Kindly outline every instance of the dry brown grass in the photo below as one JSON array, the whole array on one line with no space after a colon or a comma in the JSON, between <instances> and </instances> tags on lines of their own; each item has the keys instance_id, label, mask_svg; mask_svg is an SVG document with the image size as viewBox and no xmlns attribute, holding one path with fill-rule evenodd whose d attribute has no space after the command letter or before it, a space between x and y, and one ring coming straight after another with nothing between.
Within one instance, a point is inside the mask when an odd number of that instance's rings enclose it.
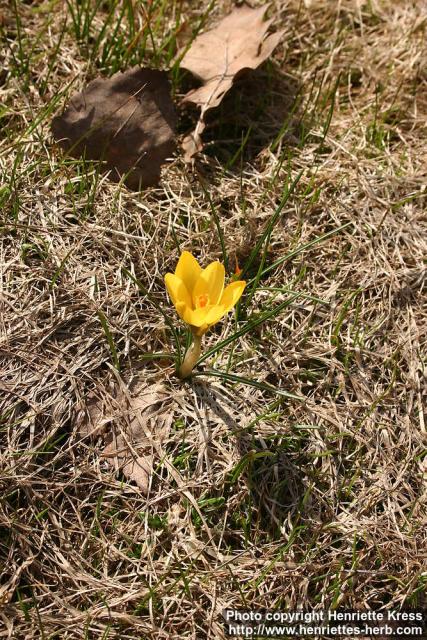
<instances>
[{"instance_id":1,"label":"dry brown grass","mask_svg":"<svg viewBox=\"0 0 427 640\"><path fill-rule=\"evenodd\" d=\"M18 72L19 50L12 9L5 7L3 33L9 77L0 89L0 102L6 106L0 138L2 181L0 301L0 408L1 412L0 589L0 639L60 638L66 640L88 638L223 638L222 608L370 608L426 604L426 428L423 415L426 324L425 304L427 109L424 2L276 1L271 9L287 33L270 64L228 99L211 127L211 141L198 169L217 209L229 252L244 260L280 200L289 156L293 174L305 170L295 195L290 199L272 236L269 262L348 222L351 226L282 264L261 281L263 286L288 286L324 300L325 304L298 297L278 318L236 341L229 371L303 395L306 401L276 399L262 391L212 378L196 378L192 384L180 385L167 361L140 360L142 353L173 350L173 341L162 317L121 268L131 271L167 309L162 275L173 268L178 256L173 230L182 248L191 248L202 260L221 259L220 245L201 180L184 166L179 157L165 170L160 187L138 194L120 188L81 163L66 164L51 143L48 116L40 117L56 93L78 73L73 88L79 88L97 72L69 28L55 53L66 11L65 3L19 5L26 50L31 51L29 76ZM173 425L165 442L153 444L155 468L147 498L113 471L101 454L104 435L83 436L80 427L92 392L118 413L110 394L112 382L136 372L150 384L164 381L175 401ZM244 155L224 174L224 164L238 148L242 128L256 116ZM107 317L123 373L114 373L110 349L98 313ZM153 37L160 42L174 21L175 3L169 3ZM296 93L302 96L287 133L272 146ZM192 25L209 2L183 4L183 16ZM234 330L232 317L208 336L209 345ZM321 143L334 85L339 76L335 105L327 137ZM259 290L251 303L251 312L265 304L272 293ZM230 346L209 366L225 367L230 354ZM210 19L223 14L232 3L217 2ZM38 90L52 65L44 95ZM237 106L243 94L246 114ZM49 23L37 43L34 36ZM320 100L309 99L320 87Z\"/></svg>"}]
</instances>

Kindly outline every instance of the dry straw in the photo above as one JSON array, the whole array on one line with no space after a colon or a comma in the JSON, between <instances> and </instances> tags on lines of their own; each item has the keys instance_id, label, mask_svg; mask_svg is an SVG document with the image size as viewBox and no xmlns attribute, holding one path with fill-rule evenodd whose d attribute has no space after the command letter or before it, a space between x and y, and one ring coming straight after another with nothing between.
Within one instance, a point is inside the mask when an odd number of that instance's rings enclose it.
<instances>
[{"instance_id":1,"label":"dry straw","mask_svg":"<svg viewBox=\"0 0 427 640\"><path fill-rule=\"evenodd\" d=\"M126 12L114 27L102 8L92 16L90 31L70 18L69 3L21 4L18 27L11 8L1 9L7 82L0 87L1 115L0 358L1 467L0 478L0 638L120 639L224 638L221 611L226 607L250 609L425 606L426 492L426 430L423 409L425 354L426 159L425 18L421 2L273 2L271 11L286 34L271 63L232 95L205 135L206 151L200 166L211 195L178 159L167 169L160 187L137 195L99 175L94 165L62 160L49 143L49 118L63 98L99 72L113 74L122 62L138 64L140 55L165 66L177 24L203 24L226 13L231 2L215 3L207 16L208 2L152 2L151 31L144 30L147 16ZM165 356L150 360L150 353L169 354L174 344L173 330L155 305L166 310L163 276L174 270L182 250L192 249L202 264L225 261L211 205L220 223L229 266L246 263L282 198L284 183L304 172L273 229L263 269L290 255L259 279L242 325L250 316L286 302L280 316L257 326L200 364L303 396L304 402L220 378L197 377L185 386L174 375L174 364ZM94 397L105 404L106 434L113 423L127 435L112 383L127 386L126 372L137 363L148 386L167 380L177 408L168 435L150 444L154 467L147 497L99 455L105 446L103 431L85 437L81 430ZM206 353L237 330L232 314L205 335ZM256 278L261 262L255 261L247 279Z\"/></svg>"}]
</instances>

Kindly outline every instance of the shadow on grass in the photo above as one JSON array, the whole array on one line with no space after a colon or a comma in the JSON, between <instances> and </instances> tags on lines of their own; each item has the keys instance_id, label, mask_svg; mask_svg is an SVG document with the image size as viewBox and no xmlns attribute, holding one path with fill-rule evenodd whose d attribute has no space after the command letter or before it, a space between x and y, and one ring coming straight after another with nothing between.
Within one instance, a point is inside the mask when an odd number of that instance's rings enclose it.
<instances>
[{"instance_id":1,"label":"shadow on grass","mask_svg":"<svg viewBox=\"0 0 427 640\"><path fill-rule=\"evenodd\" d=\"M243 478L248 490L246 508L252 507L251 523L258 530L262 530L274 539L281 537L283 524L290 514L294 517L298 517L304 507L304 498L308 490L301 476L301 471L291 460L286 452L287 442L284 430L273 437L264 438L257 431L256 424L247 428L242 428L233 416L236 410L231 401L208 383L197 382L192 385L203 406L211 411L227 426L235 440L240 459L229 474L225 484L225 493L232 492L239 478ZM210 441L210 432L206 437Z\"/></svg>"},{"instance_id":2,"label":"shadow on grass","mask_svg":"<svg viewBox=\"0 0 427 640\"><path fill-rule=\"evenodd\" d=\"M282 142L292 145L298 144L300 136L300 125L298 121L298 112L302 86L293 78L284 74L271 63L266 63L258 69L247 72L238 79L218 107L209 111L206 118L207 126L203 135L205 155L214 158L228 170L235 166L240 167L242 162L251 162L270 145L274 146ZM197 108L182 110L179 133L187 133L194 128L199 112ZM190 88L189 79L184 77L185 89Z\"/></svg>"}]
</instances>

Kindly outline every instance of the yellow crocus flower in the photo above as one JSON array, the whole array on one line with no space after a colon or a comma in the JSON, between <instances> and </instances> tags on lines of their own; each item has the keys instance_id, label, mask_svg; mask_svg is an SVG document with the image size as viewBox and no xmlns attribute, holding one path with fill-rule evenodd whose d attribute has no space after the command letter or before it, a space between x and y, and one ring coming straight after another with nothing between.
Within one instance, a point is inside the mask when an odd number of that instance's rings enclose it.
<instances>
[{"instance_id":1,"label":"yellow crocus flower","mask_svg":"<svg viewBox=\"0 0 427 640\"><path fill-rule=\"evenodd\" d=\"M184 251L180 257L174 274L168 272L165 277L166 288L180 318L190 326L193 334L193 345L188 352L180 371L181 377L187 377L194 367L200 354L201 338L212 325L216 323L236 305L242 294L246 285L246 281L234 281L224 288L225 274L224 266L218 261L212 262L203 270L194 256L189 251Z\"/></svg>"}]
</instances>

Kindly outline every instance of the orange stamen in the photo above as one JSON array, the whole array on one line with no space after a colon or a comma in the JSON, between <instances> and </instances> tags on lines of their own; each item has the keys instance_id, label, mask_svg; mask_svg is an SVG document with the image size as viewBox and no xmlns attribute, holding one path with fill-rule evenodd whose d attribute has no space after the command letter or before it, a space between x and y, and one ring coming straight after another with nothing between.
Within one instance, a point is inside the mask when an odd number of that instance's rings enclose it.
<instances>
[{"instance_id":1,"label":"orange stamen","mask_svg":"<svg viewBox=\"0 0 427 640\"><path fill-rule=\"evenodd\" d=\"M242 269L240 268L237 256L235 256L235 271L234 275L236 278L239 277L242 272Z\"/></svg>"},{"instance_id":2,"label":"orange stamen","mask_svg":"<svg viewBox=\"0 0 427 640\"><path fill-rule=\"evenodd\" d=\"M207 306L209 298L207 294L203 294L198 297L198 305L196 305L200 308L203 308Z\"/></svg>"}]
</instances>

